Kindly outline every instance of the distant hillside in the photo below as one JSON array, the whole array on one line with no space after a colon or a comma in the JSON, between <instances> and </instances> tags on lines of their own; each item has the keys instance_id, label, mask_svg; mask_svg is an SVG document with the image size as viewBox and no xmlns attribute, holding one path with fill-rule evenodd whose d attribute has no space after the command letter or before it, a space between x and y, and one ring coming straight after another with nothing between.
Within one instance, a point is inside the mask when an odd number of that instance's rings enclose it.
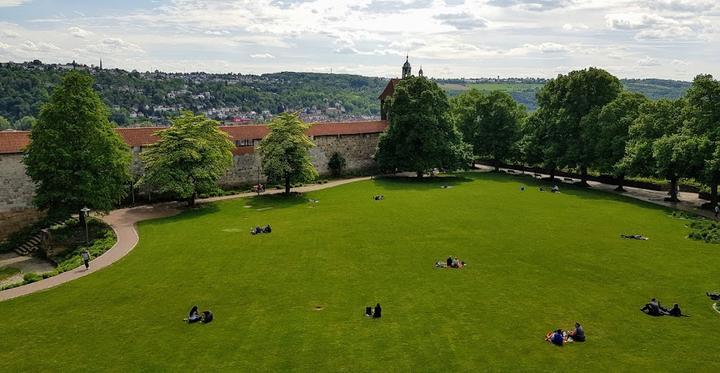
<instances>
[{"instance_id":1,"label":"distant hillside","mask_svg":"<svg viewBox=\"0 0 720 373\"><path fill-rule=\"evenodd\" d=\"M452 96L459 94L464 91L474 88L487 92L497 90L508 92L515 100L524 105L530 110L537 109L536 94L545 84L545 80L539 79L507 79L505 80L489 80L485 81L479 80L466 81L452 80L443 80L439 81L440 85ZM682 97L691 84L690 82L655 79L622 79L621 82L626 90L641 93L652 99L659 99L663 98L674 99Z\"/></svg>"},{"instance_id":2,"label":"distant hillside","mask_svg":"<svg viewBox=\"0 0 720 373\"><path fill-rule=\"evenodd\" d=\"M68 65L47 65L38 61L22 64L6 63L0 64L0 115L14 122L26 116L37 116L40 106L46 101L63 74L73 68L85 70L92 74L96 81L95 88L112 111L111 119L120 125L131 125L138 122L165 123L181 110L191 110L219 120L244 122L265 120L273 114L287 110L298 111L309 121L365 119L379 117L379 105L377 97L387 84L387 79L341 74L296 73L288 72L259 75L230 74L141 72Z\"/></svg>"},{"instance_id":3,"label":"distant hillside","mask_svg":"<svg viewBox=\"0 0 720 373\"><path fill-rule=\"evenodd\" d=\"M24 63L0 63L0 115L10 120L19 129L26 129L33 120L23 117L36 117L42 104L47 101L53 89L64 73L74 68L89 71L96 79L95 87L111 111L111 119L122 127L146 123L165 123L182 110L190 110L222 121L235 123L264 122L274 114L287 110L298 111L306 121L373 119L379 117L379 104L377 98L387 83L388 79L341 74L301 73L287 72L261 75L190 73L141 72L116 69L102 69L80 65L51 65L35 61ZM532 110L536 110L535 96L547 80L529 78L509 79L446 79L437 81L452 97L473 87L485 91L500 90L509 92L515 100ZM654 79L622 80L626 89L644 94L653 99L681 97L689 86L688 82Z\"/></svg>"}]
</instances>

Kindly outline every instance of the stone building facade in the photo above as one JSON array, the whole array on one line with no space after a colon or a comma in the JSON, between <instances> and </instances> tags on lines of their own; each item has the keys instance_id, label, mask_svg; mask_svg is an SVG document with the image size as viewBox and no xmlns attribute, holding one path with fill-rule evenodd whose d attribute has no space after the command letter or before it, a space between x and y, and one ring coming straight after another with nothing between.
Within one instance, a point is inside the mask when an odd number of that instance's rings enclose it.
<instances>
[{"instance_id":1,"label":"stone building facade","mask_svg":"<svg viewBox=\"0 0 720 373\"><path fill-rule=\"evenodd\" d=\"M22 162L22 151L29 142L29 132L14 131L0 133L0 241L16 230L33 222L43 215L33 207L32 202L35 186L25 172L25 168ZM388 125L383 121L366 122L322 123L313 126L306 132L317 146L309 151L313 163L321 175L329 173L327 164L333 153L338 152L347 160L346 170L355 172L371 168L374 162L372 157L379 141L379 136ZM258 178L263 179L259 158L256 152L257 145L268 132L266 126L256 125L252 126L225 126L220 128L229 134L236 147L233 151L233 166L219 182L222 187L235 187L257 182ZM145 147L157 141L156 132L164 128L119 128L117 131L129 146L133 156L131 171L136 178L143 173L143 167L140 155Z\"/></svg>"}]
</instances>

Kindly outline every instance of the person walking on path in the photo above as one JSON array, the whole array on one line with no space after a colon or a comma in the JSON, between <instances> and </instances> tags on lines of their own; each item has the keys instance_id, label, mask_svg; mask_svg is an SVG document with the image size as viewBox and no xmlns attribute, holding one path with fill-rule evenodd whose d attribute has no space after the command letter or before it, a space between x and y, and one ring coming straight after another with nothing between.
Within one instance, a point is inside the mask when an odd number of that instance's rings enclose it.
<instances>
[{"instance_id":1,"label":"person walking on path","mask_svg":"<svg viewBox=\"0 0 720 373\"><path fill-rule=\"evenodd\" d=\"M717 219L720 214L720 204L716 204L714 208L715 219L716 218Z\"/></svg>"},{"instance_id":2,"label":"person walking on path","mask_svg":"<svg viewBox=\"0 0 720 373\"><path fill-rule=\"evenodd\" d=\"M84 265L87 271L88 268L89 269L90 254L89 253L87 250L84 250L81 254Z\"/></svg>"}]
</instances>

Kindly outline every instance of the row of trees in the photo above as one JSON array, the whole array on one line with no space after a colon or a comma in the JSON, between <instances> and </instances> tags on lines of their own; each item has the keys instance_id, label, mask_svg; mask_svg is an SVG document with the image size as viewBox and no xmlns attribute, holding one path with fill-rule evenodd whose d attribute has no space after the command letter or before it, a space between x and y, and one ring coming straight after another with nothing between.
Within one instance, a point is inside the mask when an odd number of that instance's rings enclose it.
<instances>
[{"instance_id":1,"label":"row of trees","mask_svg":"<svg viewBox=\"0 0 720 373\"><path fill-rule=\"evenodd\" d=\"M588 171L592 170L617 177L621 189L624 178L629 175L668 179L671 185L671 200L677 200L677 185L680 178L695 178L710 187L713 203L717 203L717 186L720 179L720 83L709 75L701 75L696 78L684 97L677 100L660 99L654 102L641 94L625 91L617 78L602 69L591 68L571 72L548 81L537 95L538 111L529 114L506 93L471 90L449 100L436 84L422 77L411 77L400 82L393 97L389 101L389 128L381 138L376 158L383 171L405 170L417 172L418 176L433 168L453 169L469 165L472 159L490 160L497 168L502 162L545 167L553 176L557 169L573 169L580 174L582 184L587 184Z\"/></svg>"},{"instance_id":2,"label":"row of trees","mask_svg":"<svg viewBox=\"0 0 720 373\"><path fill-rule=\"evenodd\" d=\"M37 185L34 201L37 207L48 212L50 217L64 217L77 212L82 220L86 217L80 211L86 207L98 211L110 211L127 193L130 185L150 188L154 191L187 201L193 206L198 194L215 190L218 181L233 164L232 151L234 146L226 132L220 130L218 122L186 111L174 119L171 127L157 133L159 140L141 154L145 173L134 184L130 172L131 154L128 147L115 130L115 126L108 120L109 112L99 95L93 90L93 79L86 73L73 71L66 74L61 82L54 90L48 102L42 106L38 122L31 128L31 142L25 151L24 161L28 174ZM271 132L261 143L260 152L265 173L271 181L284 180L289 195L291 183L315 179L318 174L310 161L308 150L314 145L303 132L308 128L297 115L286 113L275 118L269 126Z\"/></svg>"}]
</instances>

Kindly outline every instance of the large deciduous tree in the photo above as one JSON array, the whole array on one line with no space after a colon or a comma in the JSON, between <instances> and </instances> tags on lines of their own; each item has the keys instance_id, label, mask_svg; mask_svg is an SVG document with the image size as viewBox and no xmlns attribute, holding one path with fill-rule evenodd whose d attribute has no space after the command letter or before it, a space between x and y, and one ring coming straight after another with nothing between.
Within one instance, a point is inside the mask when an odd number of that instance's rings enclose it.
<instances>
[{"instance_id":1,"label":"large deciduous tree","mask_svg":"<svg viewBox=\"0 0 720 373\"><path fill-rule=\"evenodd\" d=\"M703 172L699 175L705 184L710 186L711 202L714 205L718 203L718 184L720 180L720 83L710 75L699 75L694 80L686 95L687 103L687 129L693 135L706 138L709 142L706 152Z\"/></svg>"},{"instance_id":2,"label":"large deciduous tree","mask_svg":"<svg viewBox=\"0 0 720 373\"><path fill-rule=\"evenodd\" d=\"M12 126L10 121L4 117L2 116L0 116L0 131L5 130L12 129Z\"/></svg>"},{"instance_id":3,"label":"large deciduous tree","mask_svg":"<svg viewBox=\"0 0 720 373\"><path fill-rule=\"evenodd\" d=\"M626 171L622 166L622 160L624 156L629 135L629 128L640 114L640 108L649 101L644 95L636 93L622 92L617 98L598 110L595 110L585 118L590 122L586 125L596 135L593 165L598 171L615 176L619 182L617 190L622 191Z\"/></svg>"},{"instance_id":4,"label":"large deciduous tree","mask_svg":"<svg viewBox=\"0 0 720 373\"><path fill-rule=\"evenodd\" d=\"M573 71L566 75L560 75L546 84L537 95L539 106L549 114L553 130L547 139L563 150L558 160L559 166L573 167L578 168L581 174L581 183L586 184L588 167L593 164L595 147L594 142L596 138L589 120L582 120L590 113L601 108L616 98L621 91L621 85L618 79L604 70L595 68Z\"/></svg>"},{"instance_id":5,"label":"large deciduous tree","mask_svg":"<svg viewBox=\"0 0 720 373\"><path fill-rule=\"evenodd\" d=\"M437 168L452 170L467 167L471 159L471 146L463 142L462 135L452 122L450 114L450 106L445 92L435 83L423 77L410 77L399 82L392 97L388 102L389 127L381 136L375 158L382 171L414 171L420 178L427 171Z\"/></svg>"},{"instance_id":6,"label":"large deciduous tree","mask_svg":"<svg viewBox=\"0 0 720 373\"><path fill-rule=\"evenodd\" d=\"M309 150L315 146L305 133L309 126L302 121L297 114L289 113L284 113L275 117L268 126L270 132L262 140L259 147L259 151L262 161L263 170L268 179L275 181L283 180L285 185L285 194L290 195L291 183L310 181L316 179L318 174L310 159Z\"/></svg>"},{"instance_id":7,"label":"large deciduous tree","mask_svg":"<svg viewBox=\"0 0 720 373\"><path fill-rule=\"evenodd\" d=\"M27 167L27 173L37 185L34 202L41 209L46 209L51 217L64 217L85 207L95 210L108 211L125 195L130 181L129 166L131 158L129 150L108 120L108 110L92 87L93 79L86 73L73 71L67 73L53 92L49 102L42 107L37 123L32 127L30 144L27 148L24 160ZM84 220L84 213L79 216Z\"/></svg>"},{"instance_id":8,"label":"large deciduous tree","mask_svg":"<svg viewBox=\"0 0 720 373\"><path fill-rule=\"evenodd\" d=\"M621 167L638 175L663 177L670 181L670 201L678 201L677 192L679 179L683 177L691 177L699 172L702 167L704 154L708 145L704 138L691 135L685 130L684 115L685 104L683 100L672 101L668 100L660 100L643 104L638 117L630 128L626 151Z\"/></svg>"},{"instance_id":9,"label":"large deciduous tree","mask_svg":"<svg viewBox=\"0 0 720 373\"><path fill-rule=\"evenodd\" d=\"M465 141L472 145L474 155L480 158L491 159L497 171L501 163L510 160L517 151L517 143L520 138L521 124L526 115L524 107L520 105L506 92L494 91L486 95L474 89L454 98L451 102L453 117L462 134Z\"/></svg>"},{"instance_id":10,"label":"large deciduous tree","mask_svg":"<svg viewBox=\"0 0 720 373\"><path fill-rule=\"evenodd\" d=\"M217 121L211 120L202 115L195 115L190 112L183 112L180 116L172 120L172 124L169 128L156 133L160 139L141 154L145 167L144 174L137 183L141 185L145 185L160 193L169 193L180 199L187 200L189 205L193 206L198 194L216 189L218 181L232 165L233 161L232 156L233 143L229 140L229 135L220 129Z\"/></svg>"}]
</instances>

